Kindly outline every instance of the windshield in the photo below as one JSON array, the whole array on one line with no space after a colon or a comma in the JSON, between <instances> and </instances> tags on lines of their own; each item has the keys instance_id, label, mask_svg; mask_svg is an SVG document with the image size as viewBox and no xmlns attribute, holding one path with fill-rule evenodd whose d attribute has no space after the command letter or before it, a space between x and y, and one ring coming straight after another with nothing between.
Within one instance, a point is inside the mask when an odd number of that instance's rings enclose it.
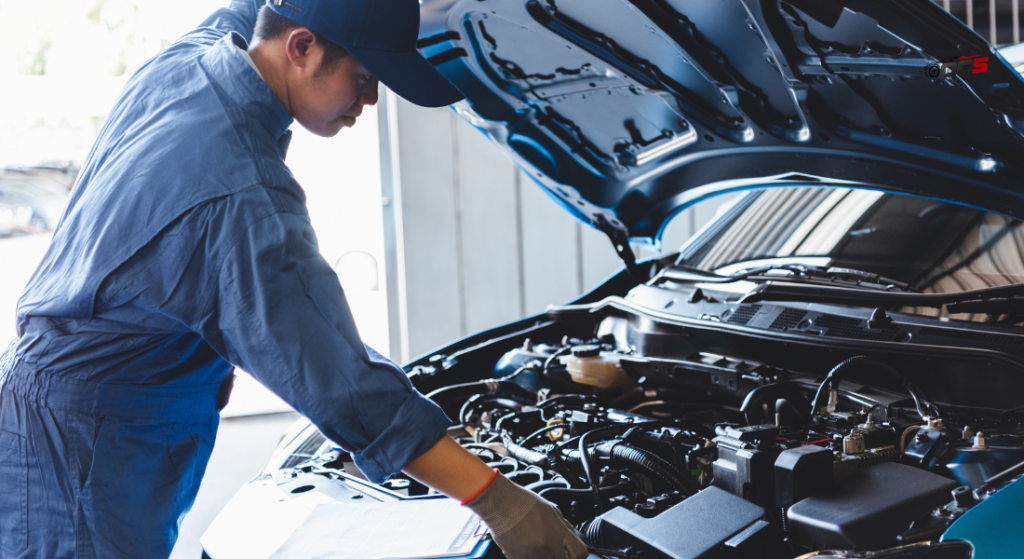
<instances>
[{"instance_id":1,"label":"windshield","mask_svg":"<svg viewBox=\"0 0 1024 559\"><path fill-rule=\"evenodd\" d=\"M787 187L754 191L740 201L738 209L728 221L695 249L682 254L678 264L721 274L731 274L745 268L781 262L849 268L870 272L907 283L924 293L948 293L1024 282L1024 232L1020 221L985 211L916 197L842 188ZM928 315L939 315L939 308L903 309ZM955 315L959 319L987 320L986 315Z\"/></svg>"}]
</instances>

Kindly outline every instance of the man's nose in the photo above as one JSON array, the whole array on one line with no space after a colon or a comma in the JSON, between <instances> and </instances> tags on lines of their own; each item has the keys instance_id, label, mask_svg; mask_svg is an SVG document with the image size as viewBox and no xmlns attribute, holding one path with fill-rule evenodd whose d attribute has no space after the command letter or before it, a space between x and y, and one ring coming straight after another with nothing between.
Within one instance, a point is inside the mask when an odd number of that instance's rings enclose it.
<instances>
[{"instance_id":1,"label":"man's nose","mask_svg":"<svg viewBox=\"0 0 1024 559\"><path fill-rule=\"evenodd\" d=\"M367 86L360 100L362 104L371 106L376 105L377 101L378 101L380 85L378 80L374 79L372 84Z\"/></svg>"}]
</instances>

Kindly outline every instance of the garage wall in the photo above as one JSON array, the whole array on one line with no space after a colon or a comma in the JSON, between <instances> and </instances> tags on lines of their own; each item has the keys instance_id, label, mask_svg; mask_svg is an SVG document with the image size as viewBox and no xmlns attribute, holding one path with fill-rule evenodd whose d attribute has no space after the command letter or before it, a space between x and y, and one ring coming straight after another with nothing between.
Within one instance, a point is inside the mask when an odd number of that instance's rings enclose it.
<instances>
[{"instance_id":1,"label":"garage wall","mask_svg":"<svg viewBox=\"0 0 1024 559\"><path fill-rule=\"evenodd\" d=\"M381 141L387 287L389 305L390 355L403 362L466 335L543 311L547 305L568 302L602 281L622 265L604 234L577 222L503 155L487 138L448 109L422 109L386 93L380 104ZM665 247L677 247L714 212L711 207L683 211L666 234Z\"/></svg>"}]
</instances>

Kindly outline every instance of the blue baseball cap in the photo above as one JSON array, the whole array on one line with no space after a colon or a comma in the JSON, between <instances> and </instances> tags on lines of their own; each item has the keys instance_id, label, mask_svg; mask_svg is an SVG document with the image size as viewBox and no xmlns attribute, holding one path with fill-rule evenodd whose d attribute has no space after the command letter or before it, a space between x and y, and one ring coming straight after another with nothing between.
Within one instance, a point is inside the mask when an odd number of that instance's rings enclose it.
<instances>
[{"instance_id":1,"label":"blue baseball cap","mask_svg":"<svg viewBox=\"0 0 1024 559\"><path fill-rule=\"evenodd\" d=\"M381 82L401 97L417 105L428 107L445 106L463 99L464 95L415 49L419 32L420 12L418 0L268 0L267 5L276 13L319 34L344 48Z\"/></svg>"}]
</instances>

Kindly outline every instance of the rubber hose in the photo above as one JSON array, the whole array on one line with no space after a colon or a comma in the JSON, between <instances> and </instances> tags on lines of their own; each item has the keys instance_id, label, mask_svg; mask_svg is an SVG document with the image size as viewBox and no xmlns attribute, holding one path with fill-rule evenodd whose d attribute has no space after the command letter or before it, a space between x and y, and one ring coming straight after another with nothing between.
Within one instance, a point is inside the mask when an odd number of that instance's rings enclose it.
<instances>
[{"instance_id":1,"label":"rubber hose","mask_svg":"<svg viewBox=\"0 0 1024 559\"><path fill-rule=\"evenodd\" d=\"M514 443L510 440L506 439L504 445L510 456L523 463L545 467L549 465L549 461L547 455L542 452L536 451L526 448Z\"/></svg>"},{"instance_id":2,"label":"rubber hose","mask_svg":"<svg viewBox=\"0 0 1024 559\"><path fill-rule=\"evenodd\" d=\"M601 518L596 518L588 524L582 533L584 540L592 546L601 546L602 542L600 536L602 520Z\"/></svg>"},{"instance_id":3,"label":"rubber hose","mask_svg":"<svg viewBox=\"0 0 1024 559\"><path fill-rule=\"evenodd\" d=\"M536 398L536 394L511 381L504 381L492 379L482 381L453 385L435 390L429 393L426 397L443 408L457 402L471 397L478 394L494 395L500 392L504 392L530 400Z\"/></svg>"},{"instance_id":4,"label":"rubber hose","mask_svg":"<svg viewBox=\"0 0 1024 559\"><path fill-rule=\"evenodd\" d=\"M568 488L567 481L560 479L554 479L552 480L545 480L534 482L523 487L526 489L538 493L547 489L556 488Z\"/></svg>"},{"instance_id":5,"label":"rubber hose","mask_svg":"<svg viewBox=\"0 0 1024 559\"><path fill-rule=\"evenodd\" d=\"M688 495L696 492L696 488L691 480L685 478L672 465L652 453L626 443L613 443L610 454L612 465L616 467L626 466L635 468L663 485L675 491L680 491ZM566 460L574 464L582 464L579 450L572 450L565 454ZM591 455L591 461L595 456L595 452L592 448L588 450Z\"/></svg>"},{"instance_id":6,"label":"rubber hose","mask_svg":"<svg viewBox=\"0 0 1024 559\"><path fill-rule=\"evenodd\" d=\"M807 406L807 400L803 393L803 388L793 382L781 382L761 386L748 393L740 408L740 412L743 413L748 425L753 425L752 414L761 414L761 409L764 404L772 402L780 398L785 398L796 406L801 421L806 422L807 418L799 408ZM769 418L770 422L774 422L774 418Z\"/></svg>"},{"instance_id":7,"label":"rubber hose","mask_svg":"<svg viewBox=\"0 0 1024 559\"><path fill-rule=\"evenodd\" d=\"M566 502L581 501L588 503L593 503L594 494L592 490L588 488L584 489L575 489L562 486L548 488L541 491L540 496L557 504L562 501ZM599 490L601 497L615 497L626 493L635 488L635 484L630 481L608 487L603 487Z\"/></svg>"}]
</instances>

